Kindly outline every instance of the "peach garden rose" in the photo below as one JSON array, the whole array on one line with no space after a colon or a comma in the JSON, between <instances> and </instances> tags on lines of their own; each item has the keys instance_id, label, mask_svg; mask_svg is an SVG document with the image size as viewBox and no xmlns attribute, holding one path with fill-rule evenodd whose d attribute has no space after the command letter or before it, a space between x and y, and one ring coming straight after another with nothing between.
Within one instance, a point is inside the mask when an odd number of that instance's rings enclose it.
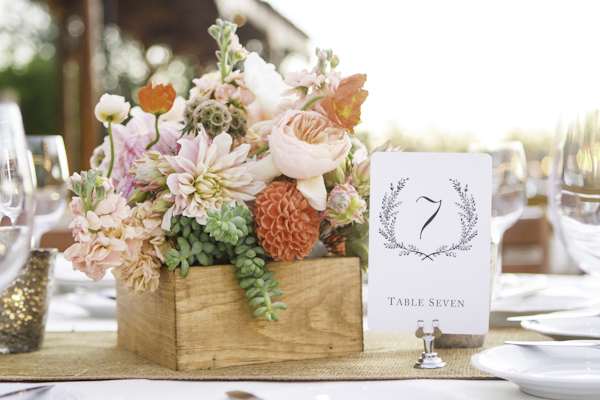
<instances>
[{"instance_id":1,"label":"peach garden rose","mask_svg":"<svg viewBox=\"0 0 600 400\"><path fill-rule=\"evenodd\" d=\"M297 179L309 179L333 170L345 159L351 147L351 141L344 129L333 124L323 115L313 111L288 110L283 115L278 124L274 126L268 140L270 150L276 165L283 174L289 177Z\"/></svg>"}]
</instances>

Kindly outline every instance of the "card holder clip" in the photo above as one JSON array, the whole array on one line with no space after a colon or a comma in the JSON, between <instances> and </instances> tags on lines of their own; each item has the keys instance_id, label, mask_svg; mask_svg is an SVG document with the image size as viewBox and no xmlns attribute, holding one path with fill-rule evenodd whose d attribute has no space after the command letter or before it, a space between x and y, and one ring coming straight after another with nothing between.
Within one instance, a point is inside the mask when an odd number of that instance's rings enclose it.
<instances>
[{"instance_id":1,"label":"card holder clip","mask_svg":"<svg viewBox=\"0 0 600 400\"><path fill-rule=\"evenodd\" d=\"M440 338L442 336L442 332L439 328L439 322L436 318L432 323L434 329L433 333L424 333L424 320L418 320L418 328L415 334L417 338L422 338L424 342L424 351L418 361L415 363L414 368L421 369L433 369L445 367L446 364L437 354L434 350L434 342L436 338Z\"/></svg>"}]
</instances>

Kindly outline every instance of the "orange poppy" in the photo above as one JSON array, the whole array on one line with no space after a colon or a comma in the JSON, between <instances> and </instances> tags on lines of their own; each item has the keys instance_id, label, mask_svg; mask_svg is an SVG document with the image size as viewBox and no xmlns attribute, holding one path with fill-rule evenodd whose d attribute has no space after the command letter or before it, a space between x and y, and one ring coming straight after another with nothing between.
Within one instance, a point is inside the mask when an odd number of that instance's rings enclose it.
<instances>
[{"instance_id":1,"label":"orange poppy","mask_svg":"<svg viewBox=\"0 0 600 400\"><path fill-rule=\"evenodd\" d=\"M147 112L158 116L167 113L172 107L176 96L176 92L171 82L167 85L159 84L155 86L151 81L148 85L140 89L138 96L142 109Z\"/></svg>"},{"instance_id":2,"label":"orange poppy","mask_svg":"<svg viewBox=\"0 0 600 400\"><path fill-rule=\"evenodd\" d=\"M368 95L368 91L362 88L367 79L366 74L356 74L341 80L337 89L333 95L328 95L322 100L321 104L330 119L344 128L350 131L350 133L354 133L354 127L360 123L361 107Z\"/></svg>"}]
</instances>

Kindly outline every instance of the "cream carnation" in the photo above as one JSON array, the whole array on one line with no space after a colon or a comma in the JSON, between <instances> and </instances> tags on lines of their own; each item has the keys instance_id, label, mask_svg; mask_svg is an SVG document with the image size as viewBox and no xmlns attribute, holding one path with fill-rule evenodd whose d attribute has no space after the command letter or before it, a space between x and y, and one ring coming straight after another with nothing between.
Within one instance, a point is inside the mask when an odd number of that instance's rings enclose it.
<instances>
[{"instance_id":1,"label":"cream carnation","mask_svg":"<svg viewBox=\"0 0 600 400\"><path fill-rule=\"evenodd\" d=\"M140 254L135 257L127 259L120 265L112 270L116 278L120 279L128 290L135 290L136 294L140 294L147 289L154 291L158 288L161 264L152 256L144 254Z\"/></svg>"}]
</instances>

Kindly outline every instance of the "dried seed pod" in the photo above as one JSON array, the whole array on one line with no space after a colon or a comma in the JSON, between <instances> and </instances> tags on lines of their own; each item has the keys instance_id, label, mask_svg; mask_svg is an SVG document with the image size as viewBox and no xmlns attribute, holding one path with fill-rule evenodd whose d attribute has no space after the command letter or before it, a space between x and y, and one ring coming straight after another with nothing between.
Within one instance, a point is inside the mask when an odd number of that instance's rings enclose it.
<instances>
[{"instance_id":1,"label":"dried seed pod","mask_svg":"<svg viewBox=\"0 0 600 400\"><path fill-rule=\"evenodd\" d=\"M233 106L228 107L232 117L232 118L229 130L227 132L235 139L241 137L245 137L248 125L248 118L245 112L242 110Z\"/></svg>"},{"instance_id":2,"label":"dried seed pod","mask_svg":"<svg viewBox=\"0 0 600 400\"><path fill-rule=\"evenodd\" d=\"M198 125L201 124L208 135L213 138L224 131L227 132L230 126L232 119L231 113L226 106L214 100L207 100L199 105L194 112L194 118L198 120Z\"/></svg>"}]
</instances>

